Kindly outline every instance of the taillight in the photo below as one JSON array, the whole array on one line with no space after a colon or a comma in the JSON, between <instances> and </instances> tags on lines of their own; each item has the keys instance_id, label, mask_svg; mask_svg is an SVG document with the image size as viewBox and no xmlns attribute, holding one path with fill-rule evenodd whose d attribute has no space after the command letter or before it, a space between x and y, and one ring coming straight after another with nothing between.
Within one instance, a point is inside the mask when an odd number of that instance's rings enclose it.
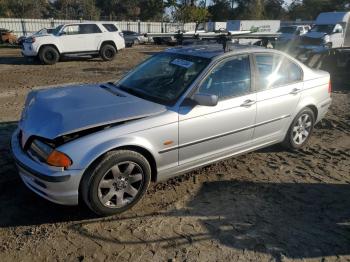
<instances>
[{"instance_id":1,"label":"taillight","mask_svg":"<svg viewBox=\"0 0 350 262\"><path fill-rule=\"evenodd\" d=\"M332 91L332 87L331 80L329 80L328 88L328 92L330 95Z\"/></svg>"}]
</instances>

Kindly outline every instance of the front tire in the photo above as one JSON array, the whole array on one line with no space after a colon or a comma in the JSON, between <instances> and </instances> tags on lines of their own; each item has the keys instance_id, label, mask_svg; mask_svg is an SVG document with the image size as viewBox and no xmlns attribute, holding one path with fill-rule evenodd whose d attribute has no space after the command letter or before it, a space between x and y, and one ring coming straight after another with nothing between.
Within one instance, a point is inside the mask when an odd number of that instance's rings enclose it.
<instances>
[{"instance_id":1,"label":"front tire","mask_svg":"<svg viewBox=\"0 0 350 262\"><path fill-rule=\"evenodd\" d=\"M309 108L304 108L294 119L282 144L286 147L293 150L302 148L302 147L306 145L312 133L315 121L315 116L313 111Z\"/></svg>"},{"instance_id":2,"label":"front tire","mask_svg":"<svg viewBox=\"0 0 350 262\"><path fill-rule=\"evenodd\" d=\"M106 44L104 45L103 45L100 51L100 55L103 60L105 61L109 61L113 60L117 52L116 48L112 45Z\"/></svg>"},{"instance_id":3,"label":"front tire","mask_svg":"<svg viewBox=\"0 0 350 262\"><path fill-rule=\"evenodd\" d=\"M93 212L99 215L106 216L121 213L129 209L137 203L145 194L150 182L151 176L151 168L148 162L144 156L134 151L126 150L117 150L108 153L90 170L84 175L81 186L81 191L84 202Z\"/></svg>"},{"instance_id":4,"label":"front tire","mask_svg":"<svg viewBox=\"0 0 350 262\"><path fill-rule=\"evenodd\" d=\"M45 46L47 47L43 47L40 51L39 56L41 62L47 65L52 65L58 62L60 57L60 56L58 52L54 47L50 46Z\"/></svg>"}]
</instances>

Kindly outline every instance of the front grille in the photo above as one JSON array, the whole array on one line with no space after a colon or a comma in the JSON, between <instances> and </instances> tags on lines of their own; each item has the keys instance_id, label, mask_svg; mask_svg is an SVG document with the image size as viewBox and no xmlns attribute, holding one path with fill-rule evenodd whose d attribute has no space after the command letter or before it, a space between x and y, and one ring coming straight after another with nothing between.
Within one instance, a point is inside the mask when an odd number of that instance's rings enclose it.
<instances>
[{"instance_id":1,"label":"front grille","mask_svg":"<svg viewBox=\"0 0 350 262\"><path fill-rule=\"evenodd\" d=\"M304 36L306 37L302 37L301 42L304 45L322 45L323 43L323 39L319 38L314 38L308 37Z\"/></svg>"}]
</instances>

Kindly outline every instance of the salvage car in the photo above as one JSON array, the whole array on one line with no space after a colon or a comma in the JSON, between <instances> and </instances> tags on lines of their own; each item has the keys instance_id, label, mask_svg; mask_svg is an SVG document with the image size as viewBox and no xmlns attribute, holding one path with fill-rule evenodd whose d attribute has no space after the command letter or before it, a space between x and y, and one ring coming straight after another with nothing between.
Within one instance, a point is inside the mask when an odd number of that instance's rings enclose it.
<instances>
[{"instance_id":1,"label":"salvage car","mask_svg":"<svg viewBox=\"0 0 350 262\"><path fill-rule=\"evenodd\" d=\"M125 43L126 47L131 47L135 44L142 44L146 42L146 38L143 35L136 32L127 30L123 30L122 32L123 34L124 40L125 38Z\"/></svg>"},{"instance_id":2,"label":"salvage car","mask_svg":"<svg viewBox=\"0 0 350 262\"><path fill-rule=\"evenodd\" d=\"M0 44L3 43L7 43L12 44L16 43L17 39L16 35L14 35L13 31L7 30L9 29L0 28Z\"/></svg>"},{"instance_id":3,"label":"salvage car","mask_svg":"<svg viewBox=\"0 0 350 262\"><path fill-rule=\"evenodd\" d=\"M55 28L43 28L38 31L30 35L24 35L18 38L17 43L17 44L22 46L25 40L30 37L35 37L35 36L51 34L53 33Z\"/></svg>"},{"instance_id":4,"label":"salvage car","mask_svg":"<svg viewBox=\"0 0 350 262\"><path fill-rule=\"evenodd\" d=\"M316 19L315 23L311 29L307 34L303 35L301 39L301 43L299 48L303 49L316 51L318 50L333 48L350 47L350 12L323 12L325 13L320 13Z\"/></svg>"},{"instance_id":5,"label":"salvage car","mask_svg":"<svg viewBox=\"0 0 350 262\"><path fill-rule=\"evenodd\" d=\"M306 145L312 133L314 125L324 117L331 103L330 73L309 68L287 54L278 51L256 47L240 47L224 52L221 45L204 46L191 46L168 49L151 57L139 65L120 80L114 83L78 85L32 91L28 95L18 127L12 136L11 147L20 176L27 187L39 195L53 202L65 205L84 203L94 212L100 215L109 215L122 212L132 207L143 197L151 181L162 181L217 161L279 143L295 151Z\"/></svg>"}]
</instances>

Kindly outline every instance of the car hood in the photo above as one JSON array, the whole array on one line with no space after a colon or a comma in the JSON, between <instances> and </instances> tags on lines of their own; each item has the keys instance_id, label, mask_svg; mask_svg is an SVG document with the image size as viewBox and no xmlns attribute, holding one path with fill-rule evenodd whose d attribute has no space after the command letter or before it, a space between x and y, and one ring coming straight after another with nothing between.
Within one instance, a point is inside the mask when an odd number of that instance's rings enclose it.
<instances>
[{"instance_id":1,"label":"car hood","mask_svg":"<svg viewBox=\"0 0 350 262\"><path fill-rule=\"evenodd\" d=\"M166 111L166 106L158 104L133 96L118 89L108 84L101 85L82 85L40 90L29 92L19 125L25 140L34 135L49 139L53 139L58 137L64 135L99 126L131 120L150 116Z\"/></svg>"},{"instance_id":2,"label":"car hood","mask_svg":"<svg viewBox=\"0 0 350 262\"><path fill-rule=\"evenodd\" d=\"M302 36L303 37L317 38L321 38L325 36L326 35L328 34L324 32L308 32L308 33Z\"/></svg>"},{"instance_id":3,"label":"car hood","mask_svg":"<svg viewBox=\"0 0 350 262\"><path fill-rule=\"evenodd\" d=\"M279 37L279 39L284 40L290 40L297 37L296 36L295 34L287 33L282 33Z\"/></svg>"}]
</instances>

